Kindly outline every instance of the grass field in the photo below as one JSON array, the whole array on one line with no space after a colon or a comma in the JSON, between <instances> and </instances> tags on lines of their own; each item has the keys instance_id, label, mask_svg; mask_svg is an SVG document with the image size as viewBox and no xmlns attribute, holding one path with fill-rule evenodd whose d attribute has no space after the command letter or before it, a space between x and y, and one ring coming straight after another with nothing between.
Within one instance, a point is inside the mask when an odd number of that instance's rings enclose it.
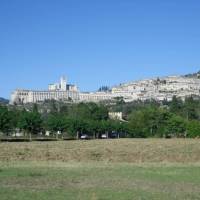
<instances>
[{"instance_id":1,"label":"grass field","mask_svg":"<svg viewBox=\"0 0 200 200\"><path fill-rule=\"evenodd\" d=\"M164 140L166 139L123 139L119 140L103 140L81 141L47 142L17 143L0 143L0 200L63 200L109 200L113 199L122 200L164 199L168 200L178 199L183 200L196 199L200 199L200 140L180 139Z\"/></svg>"}]
</instances>

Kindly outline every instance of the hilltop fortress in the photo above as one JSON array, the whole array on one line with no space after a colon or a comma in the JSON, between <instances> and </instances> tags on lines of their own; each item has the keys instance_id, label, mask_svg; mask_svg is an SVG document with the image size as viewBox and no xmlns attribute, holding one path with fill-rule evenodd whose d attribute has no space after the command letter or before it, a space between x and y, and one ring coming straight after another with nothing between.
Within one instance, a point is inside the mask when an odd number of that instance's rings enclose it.
<instances>
[{"instance_id":1,"label":"hilltop fortress","mask_svg":"<svg viewBox=\"0 0 200 200\"><path fill-rule=\"evenodd\" d=\"M117 97L123 97L124 101L127 102L138 100L144 101L153 99L157 101L162 101L164 100L171 101L174 95L183 99L189 96L200 96L200 80L198 76L186 77L188 76L169 76L167 77L135 81L123 84L113 87L109 91L93 92L80 92L76 85L68 84L65 77L61 77L60 83L52 84L49 85L48 90L44 91L38 91L19 89L15 90L11 95L10 104L34 103L41 102L52 99L62 101L85 102L97 102L107 100L111 100Z\"/></svg>"}]
</instances>

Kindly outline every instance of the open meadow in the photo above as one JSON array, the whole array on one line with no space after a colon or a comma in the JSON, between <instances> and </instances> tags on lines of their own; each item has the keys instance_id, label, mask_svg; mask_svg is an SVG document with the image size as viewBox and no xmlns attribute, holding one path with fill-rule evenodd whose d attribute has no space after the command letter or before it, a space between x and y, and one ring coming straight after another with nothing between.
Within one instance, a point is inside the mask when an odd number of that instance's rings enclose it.
<instances>
[{"instance_id":1,"label":"open meadow","mask_svg":"<svg viewBox=\"0 0 200 200\"><path fill-rule=\"evenodd\" d=\"M46 142L0 143L0 200L7 200L68 200L125 200L164 199L168 200L178 199L183 200L196 199L200 199L200 140L196 139L116 139L112 140L69 141Z\"/></svg>"}]
</instances>

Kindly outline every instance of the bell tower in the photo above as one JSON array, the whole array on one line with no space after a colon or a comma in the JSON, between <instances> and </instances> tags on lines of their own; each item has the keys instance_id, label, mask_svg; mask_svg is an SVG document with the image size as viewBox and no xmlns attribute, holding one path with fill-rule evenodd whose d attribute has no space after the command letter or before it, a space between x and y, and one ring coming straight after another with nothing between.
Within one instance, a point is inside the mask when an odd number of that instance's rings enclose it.
<instances>
[{"instance_id":1,"label":"bell tower","mask_svg":"<svg viewBox=\"0 0 200 200\"><path fill-rule=\"evenodd\" d=\"M65 91L67 90L67 80L65 76L62 76L60 80L60 90Z\"/></svg>"}]
</instances>

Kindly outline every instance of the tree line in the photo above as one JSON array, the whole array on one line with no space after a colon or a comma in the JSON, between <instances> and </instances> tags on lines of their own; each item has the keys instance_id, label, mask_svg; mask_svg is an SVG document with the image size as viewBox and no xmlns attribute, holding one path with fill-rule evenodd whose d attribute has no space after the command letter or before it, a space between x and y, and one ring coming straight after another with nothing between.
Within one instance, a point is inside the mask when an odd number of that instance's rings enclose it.
<instances>
[{"instance_id":1,"label":"tree line","mask_svg":"<svg viewBox=\"0 0 200 200\"><path fill-rule=\"evenodd\" d=\"M17 130L29 134L35 135L42 134L44 135L47 130L54 134L58 132L66 135L69 137L76 138L81 136L81 134L86 134L94 138L99 138L103 134L111 135L115 132L118 136L138 138L159 137L190 137L192 138L200 136L200 100L189 97L184 100L174 97L171 102L163 101L164 102L148 101L144 102L138 101L126 103L119 97L115 102L105 103L81 103L77 104L69 103L64 103L53 101L45 102L42 104L37 104L20 106L10 106L0 105L0 132L5 135L11 135ZM124 121L114 120L110 119L108 115L109 111L123 112Z\"/></svg>"},{"instance_id":2,"label":"tree line","mask_svg":"<svg viewBox=\"0 0 200 200\"><path fill-rule=\"evenodd\" d=\"M79 137L83 134L86 134L94 138L99 138L102 134L106 133L108 135L114 133L114 132L124 134L126 132L124 124L118 121L109 119L107 107L101 104L100 105L93 103L68 104L60 105L52 100L45 110L44 105L40 106L35 104L30 108L20 108L20 109L15 106L14 107L0 106L0 130L4 135L8 135L13 134L14 131L19 130L29 135L30 134L36 135L41 134L45 134L46 131L50 131L53 135L58 132L67 134L68 137L74 138ZM41 106L43 108L40 110Z\"/></svg>"}]
</instances>

